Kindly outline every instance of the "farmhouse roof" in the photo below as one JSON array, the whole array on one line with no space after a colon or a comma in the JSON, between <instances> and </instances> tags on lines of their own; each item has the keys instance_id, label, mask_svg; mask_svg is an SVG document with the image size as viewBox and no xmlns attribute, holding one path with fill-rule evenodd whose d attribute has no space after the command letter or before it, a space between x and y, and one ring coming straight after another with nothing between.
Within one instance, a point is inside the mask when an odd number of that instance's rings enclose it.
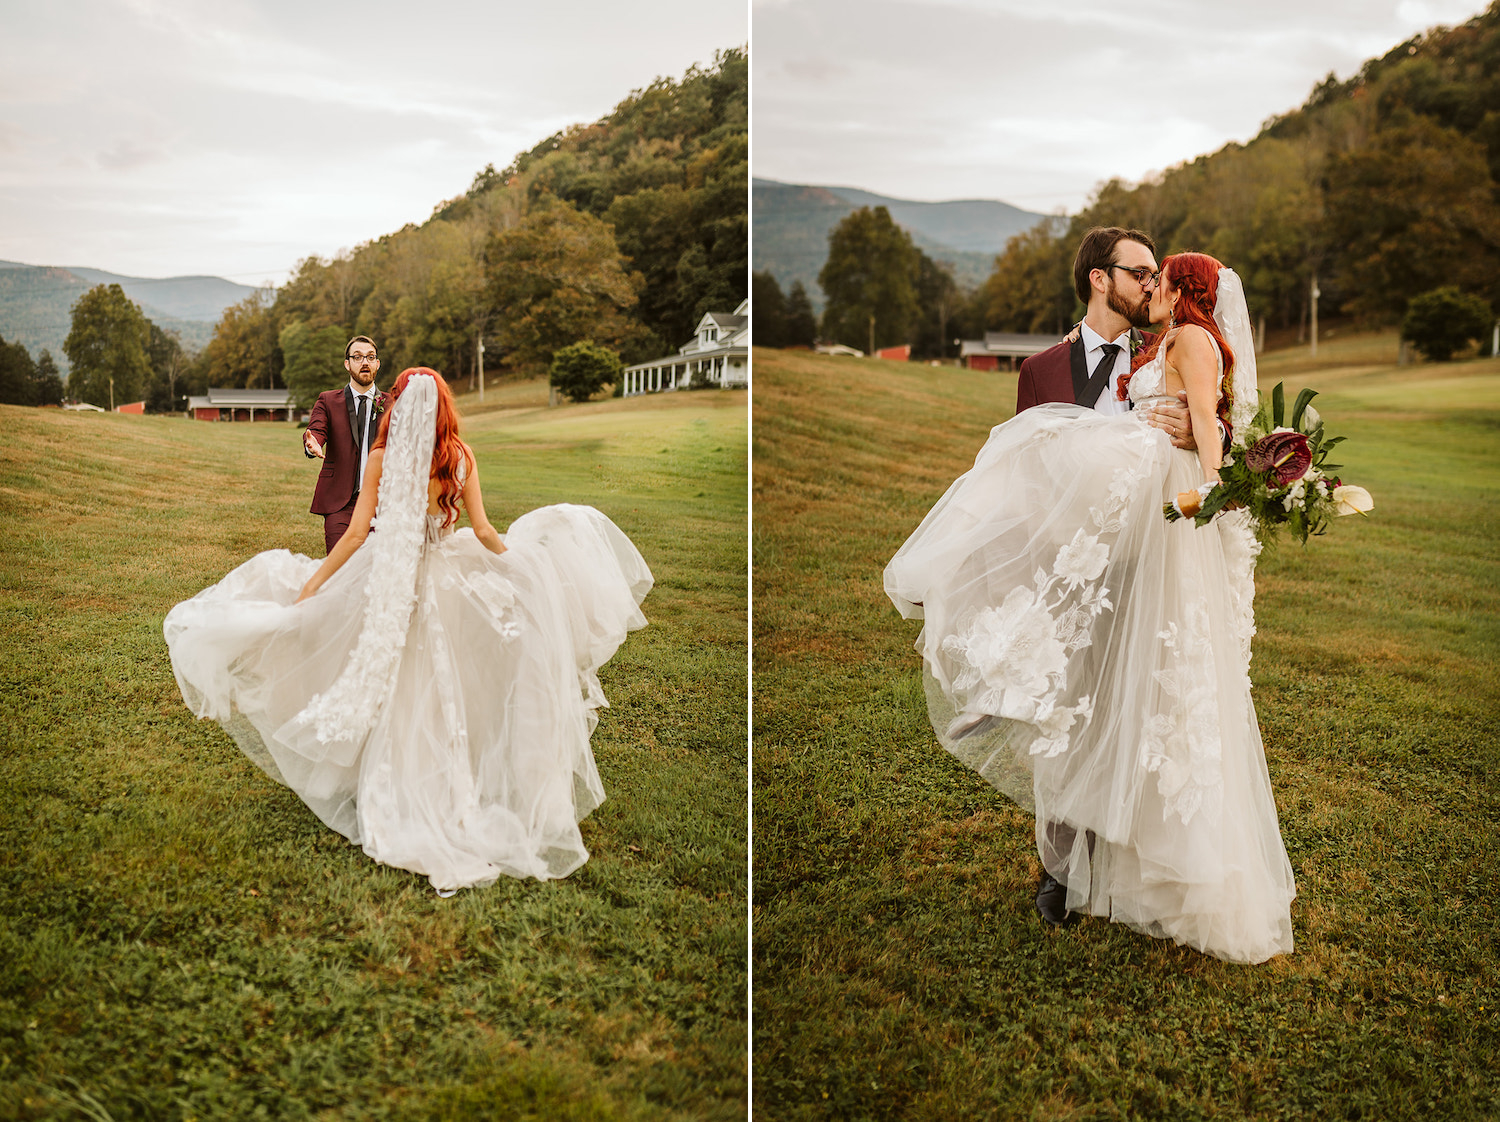
<instances>
[{"instance_id":1,"label":"farmhouse roof","mask_svg":"<svg viewBox=\"0 0 1500 1122\"><path fill-rule=\"evenodd\" d=\"M195 399L195 407L236 407L285 408L291 404L290 391L286 389L243 389L219 387L209 387L205 398Z\"/></svg>"}]
</instances>

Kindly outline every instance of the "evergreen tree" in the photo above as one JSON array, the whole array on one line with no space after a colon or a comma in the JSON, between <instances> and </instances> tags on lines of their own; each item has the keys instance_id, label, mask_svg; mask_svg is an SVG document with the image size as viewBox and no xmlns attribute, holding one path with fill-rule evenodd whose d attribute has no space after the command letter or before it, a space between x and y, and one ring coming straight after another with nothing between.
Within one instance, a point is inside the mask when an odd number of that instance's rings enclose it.
<instances>
[{"instance_id":1,"label":"evergreen tree","mask_svg":"<svg viewBox=\"0 0 1500 1122\"><path fill-rule=\"evenodd\" d=\"M146 395L146 407L148 411L158 413L178 412L185 405L178 391L177 381L188 362L178 332L164 330L148 320L149 330L148 358L153 369Z\"/></svg>"},{"instance_id":2,"label":"evergreen tree","mask_svg":"<svg viewBox=\"0 0 1500 1122\"><path fill-rule=\"evenodd\" d=\"M757 272L752 275L751 309L752 317L752 339L754 346L781 347L787 345L787 314L786 299L774 275L769 272Z\"/></svg>"},{"instance_id":3,"label":"evergreen tree","mask_svg":"<svg viewBox=\"0 0 1500 1122\"><path fill-rule=\"evenodd\" d=\"M57 366L50 350L43 348L40 353L36 365L36 401L37 405L52 406L62 405L65 389Z\"/></svg>"},{"instance_id":4,"label":"evergreen tree","mask_svg":"<svg viewBox=\"0 0 1500 1122\"><path fill-rule=\"evenodd\" d=\"M802 282L795 280L786 301L783 338L783 346L802 346L810 348L816 344L818 323L811 301ZM752 300L752 313L755 306Z\"/></svg>"},{"instance_id":5,"label":"evergreen tree","mask_svg":"<svg viewBox=\"0 0 1500 1122\"><path fill-rule=\"evenodd\" d=\"M7 343L0 337L0 404L28 406L38 404L36 377L36 368L26 347L19 342Z\"/></svg>"}]
</instances>

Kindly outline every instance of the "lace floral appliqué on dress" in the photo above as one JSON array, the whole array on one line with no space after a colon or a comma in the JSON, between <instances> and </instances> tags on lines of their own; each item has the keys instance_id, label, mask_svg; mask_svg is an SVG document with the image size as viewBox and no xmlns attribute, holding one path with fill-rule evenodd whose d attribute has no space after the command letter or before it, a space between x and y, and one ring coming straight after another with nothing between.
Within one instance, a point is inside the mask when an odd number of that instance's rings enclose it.
<instances>
[{"instance_id":1,"label":"lace floral appliqu\u00e9 on dress","mask_svg":"<svg viewBox=\"0 0 1500 1122\"><path fill-rule=\"evenodd\" d=\"M1177 400L1166 394L1160 354L1129 383L1135 411L1111 417L1070 405L1043 404L994 429L971 470L956 481L892 560L885 573L886 590L902 614L925 623L918 639L932 726L944 748L1037 816L1039 848L1053 824L1072 826L1077 842L1047 867L1068 887L1068 908L1101 915L1234 961L1256 962L1293 949L1289 909L1296 887L1281 839L1250 692L1249 663L1256 545L1242 516L1231 513L1202 528L1162 520L1162 503L1202 480L1197 458L1145 423L1147 405Z\"/></svg>"}]
</instances>

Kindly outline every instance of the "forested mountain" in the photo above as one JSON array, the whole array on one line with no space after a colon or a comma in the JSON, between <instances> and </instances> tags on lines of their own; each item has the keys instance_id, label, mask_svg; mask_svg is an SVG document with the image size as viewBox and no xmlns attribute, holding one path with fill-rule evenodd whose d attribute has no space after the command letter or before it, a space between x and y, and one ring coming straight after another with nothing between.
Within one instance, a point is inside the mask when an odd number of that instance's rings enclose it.
<instances>
[{"instance_id":1,"label":"forested mountain","mask_svg":"<svg viewBox=\"0 0 1500 1122\"><path fill-rule=\"evenodd\" d=\"M481 338L487 367L537 368L559 347L587 338L617 350L628 364L670 352L689 337L702 311L731 310L748 294L748 212L747 57L743 48L720 53L710 68L693 67L679 80L660 78L626 98L607 117L548 137L500 171L486 166L464 195L438 205L430 219L368 242L336 259L307 258L272 300L256 295L228 310L203 358L201 377L214 385L288 385L303 400L344 378L340 364L345 339L356 333L370 335L381 349L384 378L414 363L434 366L454 380L472 376Z\"/></svg>"},{"instance_id":2,"label":"forested mountain","mask_svg":"<svg viewBox=\"0 0 1500 1122\"><path fill-rule=\"evenodd\" d=\"M1011 241L980 296L982 319L990 329L1053 331L1077 314L1069 278L1078 237L1092 225L1136 226L1152 233L1162 254L1189 249L1210 253L1243 274L1253 315L1281 325L1296 324L1307 315L1309 294L1316 280L1322 314L1348 314L1372 324L1401 317L1410 299L1441 286L1454 286L1500 304L1500 2L1461 26L1431 30L1368 62L1347 82L1330 75L1299 108L1271 120L1251 142L1226 146L1137 185L1108 181L1081 213L1066 221L1050 220Z\"/></svg>"},{"instance_id":3,"label":"forested mountain","mask_svg":"<svg viewBox=\"0 0 1500 1122\"><path fill-rule=\"evenodd\" d=\"M177 332L185 346L196 351L206 345L224 309L254 292L252 288L217 277L199 276L158 279L123 276L92 268L35 266L0 260L0 336L24 344L35 358L44 348L56 356L63 356L62 345L70 329L70 310L79 297L95 285L117 283L131 300L140 305L145 315L164 330Z\"/></svg>"},{"instance_id":4,"label":"forested mountain","mask_svg":"<svg viewBox=\"0 0 1500 1122\"><path fill-rule=\"evenodd\" d=\"M753 224L755 240L755 271L771 274L787 291L799 280L819 310L824 298L816 279L829 254L829 235L842 220L861 207L884 206L895 222L909 233L915 245L935 261L947 265L961 288L972 288L982 282L1009 238L1035 224L1043 216L994 200L959 200L931 203L890 198L857 188L794 185L758 178L753 182Z\"/></svg>"}]
</instances>

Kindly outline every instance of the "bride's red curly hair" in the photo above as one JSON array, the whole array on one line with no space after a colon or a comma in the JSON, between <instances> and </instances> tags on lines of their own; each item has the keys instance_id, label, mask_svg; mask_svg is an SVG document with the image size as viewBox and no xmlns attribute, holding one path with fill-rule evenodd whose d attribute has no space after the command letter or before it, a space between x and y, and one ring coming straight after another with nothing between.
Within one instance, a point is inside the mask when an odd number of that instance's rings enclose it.
<instances>
[{"instance_id":1,"label":"bride's red curly hair","mask_svg":"<svg viewBox=\"0 0 1500 1122\"><path fill-rule=\"evenodd\" d=\"M1213 317L1217 296L1219 270L1224 266L1206 253L1186 252L1168 256L1162 263L1162 274L1180 294L1173 316L1176 326L1194 324L1206 330L1219 346L1224 358L1224 379L1215 411L1228 428L1229 424L1229 402L1233 400L1232 381L1235 358ZM1136 356L1132 363L1131 375L1154 357L1167 333L1163 332ZM1120 400L1126 400L1129 377L1121 378L1117 394Z\"/></svg>"},{"instance_id":2,"label":"bride's red curly hair","mask_svg":"<svg viewBox=\"0 0 1500 1122\"><path fill-rule=\"evenodd\" d=\"M429 367L416 367L402 371L389 392L393 407L384 412L372 450L385 448L394 404L405 390L411 377L418 375L430 376L436 385L437 393L436 429L429 479L438 481L442 487L437 502L445 517L444 524L455 523L459 517L458 501L463 489L463 481L460 477L461 464L465 472L473 470L469 455L459 436L459 419L450 389L441 375Z\"/></svg>"}]
</instances>

